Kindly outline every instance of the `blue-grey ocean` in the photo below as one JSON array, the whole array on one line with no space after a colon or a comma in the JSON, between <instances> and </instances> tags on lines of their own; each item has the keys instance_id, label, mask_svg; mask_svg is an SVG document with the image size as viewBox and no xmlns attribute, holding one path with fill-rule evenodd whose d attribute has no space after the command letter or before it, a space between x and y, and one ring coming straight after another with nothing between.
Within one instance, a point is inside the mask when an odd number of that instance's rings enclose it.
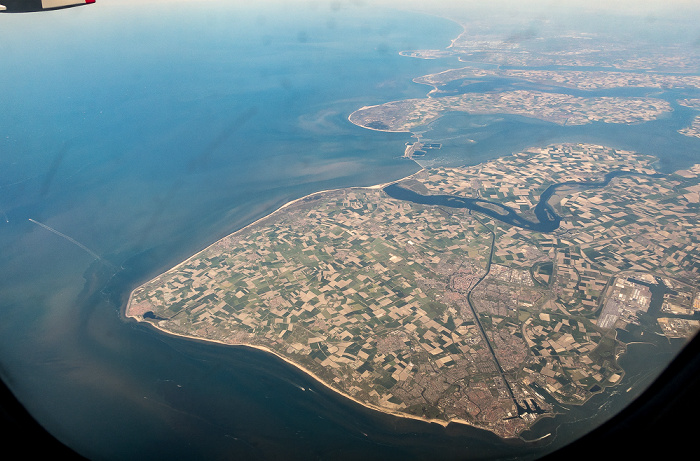
<instances>
[{"instance_id":1,"label":"blue-grey ocean","mask_svg":"<svg viewBox=\"0 0 700 461\"><path fill-rule=\"evenodd\" d=\"M442 426L397 418L370 411L325 390L303 374L265 353L169 337L119 316L130 290L213 242L295 198L322 189L382 183L416 172L418 165L400 158L409 134L368 131L347 122L348 114L361 107L403 98L424 97L430 87L413 83L412 78L459 65L455 59L424 60L399 56L401 49L443 49L463 30L456 23L436 16L336 3L303 3L247 8L235 2L147 2L103 0L84 8L1 17L0 128L0 373L27 408L55 437L92 459L474 459L526 457L555 445L558 433L577 434L589 427L578 420L603 421L644 387L622 396L602 394L593 403L597 411L579 410L532 431L531 439L553 433L541 442L504 441L487 432L457 425ZM577 128L567 132L550 125L506 116L468 135L485 141L468 152L458 145L445 145L444 163L475 163L530 145L571 136L591 140L593 131ZM631 359L626 379L649 382L647 368ZM686 125L693 112L681 109L660 124ZM655 347L645 351L647 363L668 360L668 351ZM448 116L430 129L437 138L450 120L470 124ZM681 164L697 160L697 154L678 154ZM623 139L606 126L602 138ZM637 143L635 131L621 145ZM679 151L690 141L678 137Z\"/></svg>"}]
</instances>

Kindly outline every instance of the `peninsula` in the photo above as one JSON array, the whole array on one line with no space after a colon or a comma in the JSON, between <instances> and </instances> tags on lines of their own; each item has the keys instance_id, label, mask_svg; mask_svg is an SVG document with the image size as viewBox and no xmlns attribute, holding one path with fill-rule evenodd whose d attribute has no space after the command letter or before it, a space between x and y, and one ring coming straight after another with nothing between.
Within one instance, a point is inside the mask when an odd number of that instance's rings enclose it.
<instances>
[{"instance_id":1,"label":"peninsula","mask_svg":"<svg viewBox=\"0 0 700 461\"><path fill-rule=\"evenodd\" d=\"M659 330L675 336L695 334L698 325L683 323L681 312L699 311L700 231L696 224L700 194L700 165L658 178L652 157L590 144L560 144L526 151L470 167L425 169L395 184L422 196L473 197L496 210L507 207L529 220L548 186L567 183L546 200L560 221L553 232L540 232L453 204L428 205L392 198L381 187L344 189L311 194L224 238L131 292L125 315L172 334L265 350L304 370L326 386L366 406L401 416L446 423L459 422L487 429L503 437L515 437L539 418L553 414L552 401L579 405L604 388L618 384L625 373L616 360L625 349L614 332L647 316L651 297L647 287L659 284L672 285L675 293L658 320ZM611 172L622 172L603 186L583 186L601 180Z\"/></svg>"},{"instance_id":2,"label":"peninsula","mask_svg":"<svg viewBox=\"0 0 700 461\"><path fill-rule=\"evenodd\" d=\"M617 361L627 348L617 333L635 331L687 339L700 328L700 228L696 225L700 208L700 165L664 175L655 170L656 157L594 144L534 142L531 148L472 166L432 166L394 183L368 188L349 188L313 193L222 239L173 268L133 290L126 307L126 316L171 334L266 350L309 374L325 386L365 406L395 415L446 424L464 423L488 430L502 437L516 437L538 420L587 402L594 395L621 384L626 372ZM524 42L496 36L490 28L467 28L444 50L407 50L400 54L419 59L458 58L465 66L419 77L413 81L433 87L425 97L390 101L357 109L348 121L373 131L412 132L416 142L406 143L402 157L427 165L440 165L439 154L451 148L459 160L474 140L457 143L465 127L449 126L438 139L427 139L440 130L432 122L453 111L492 118L504 114L550 122L552 130L584 132L581 126L596 124L608 133L623 126L644 124L658 130L680 113L686 125L673 123L672 136L700 137L699 117L691 122L687 114L700 108L696 93L700 78L692 73L700 54L689 56L672 49L624 57L594 37L560 35ZM481 134L481 139L512 136L508 133ZM561 139L546 132L540 139Z\"/></svg>"}]
</instances>

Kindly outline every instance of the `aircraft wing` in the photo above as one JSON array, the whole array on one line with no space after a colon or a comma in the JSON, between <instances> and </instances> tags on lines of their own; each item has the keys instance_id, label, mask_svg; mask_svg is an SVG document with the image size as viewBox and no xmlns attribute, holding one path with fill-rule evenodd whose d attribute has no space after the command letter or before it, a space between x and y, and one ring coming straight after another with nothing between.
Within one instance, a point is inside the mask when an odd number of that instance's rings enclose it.
<instances>
[{"instance_id":1,"label":"aircraft wing","mask_svg":"<svg viewBox=\"0 0 700 461\"><path fill-rule=\"evenodd\" d=\"M35 12L39 11L52 10L77 6L93 3L95 3L95 0L0 0L0 12L9 13Z\"/></svg>"}]
</instances>

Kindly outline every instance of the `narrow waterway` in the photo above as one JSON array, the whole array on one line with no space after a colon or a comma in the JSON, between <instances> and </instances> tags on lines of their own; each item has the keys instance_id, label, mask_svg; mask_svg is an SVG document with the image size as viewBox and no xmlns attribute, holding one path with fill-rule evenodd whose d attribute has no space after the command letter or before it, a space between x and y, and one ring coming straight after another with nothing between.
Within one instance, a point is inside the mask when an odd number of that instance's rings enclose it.
<instances>
[{"instance_id":1,"label":"narrow waterway","mask_svg":"<svg viewBox=\"0 0 700 461\"><path fill-rule=\"evenodd\" d=\"M559 228L561 217L557 215L552 207L548 202L557 189L564 187L576 187L582 189L601 188L607 186L613 178L624 176L646 176L655 178L664 177L664 174L647 174L625 171L612 171L607 173L602 181L569 181L551 185L541 194L540 199L533 210L537 221L527 219L510 207L500 203L479 198L473 198L451 195L438 194L434 195L423 195L394 183L385 187L384 192L391 197L398 200L402 200L424 205L443 206L453 208L464 208L481 213L504 223L528 230L547 233L552 232Z\"/></svg>"}]
</instances>

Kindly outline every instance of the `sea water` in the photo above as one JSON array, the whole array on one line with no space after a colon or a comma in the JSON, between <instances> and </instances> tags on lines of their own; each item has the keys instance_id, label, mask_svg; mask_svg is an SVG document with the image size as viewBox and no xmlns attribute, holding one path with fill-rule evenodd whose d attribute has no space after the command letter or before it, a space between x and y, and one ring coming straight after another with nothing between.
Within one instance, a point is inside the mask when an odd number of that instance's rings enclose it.
<instances>
[{"instance_id":1,"label":"sea water","mask_svg":"<svg viewBox=\"0 0 700 461\"><path fill-rule=\"evenodd\" d=\"M275 358L258 352L170 338L119 316L130 289L218 239L295 198L317 190L385 182L417 171L417 165L398 158L409 135L371 132L348 123L347 116L360 106L425 95L424 87L410 82L412 77L441 69L437 62L399 57L401 49L447 46L461 27L442 18L365 8L293 7L280 5L251 11L222 3L167 2L151 4L106 1L92 6L44 14L2 16L3 71L0 81L4 121L0 141L0 357L4 378L31 413L57 437L86 456L97 459L234 457L238 459L407 458L442 453L448 457L462 457L466 446L476 442L483 453L506 453L511 447L487 433L404 421L366 410L326 390Z\"/></svg>"},{"instance_id":2,"label":"sea water","mask_svg":"<svg viewBox=\"0 0 700 461\"><path fill-rule=\"evenodd\" d=\"M410 134L367 131L346 121L349 114L361 106L426 95L428 87L410 82L412 78L459 65L454 59L426 60L400 57L401 49L442 49L462 30L456 23L434 16L325 3L246 9L223 2L156 2L150 5L124 0L38 15L2 16L0 26L4 71L0 76L3 122L0 149L0 358L3 377L34 416L57 437L89 458L382 459L443 459L528 457L538 445L504 441L488 432L462 426L442 426L397 418L365 409L329 391L274 357L260 352L170 337L119 316L130 290L225 235L266 214L290 200L318 190L391 181L417 171L418 165L400 158ZM502 154L487 149L464 163L484 160Z\"/></svg>"}]
</instances>

